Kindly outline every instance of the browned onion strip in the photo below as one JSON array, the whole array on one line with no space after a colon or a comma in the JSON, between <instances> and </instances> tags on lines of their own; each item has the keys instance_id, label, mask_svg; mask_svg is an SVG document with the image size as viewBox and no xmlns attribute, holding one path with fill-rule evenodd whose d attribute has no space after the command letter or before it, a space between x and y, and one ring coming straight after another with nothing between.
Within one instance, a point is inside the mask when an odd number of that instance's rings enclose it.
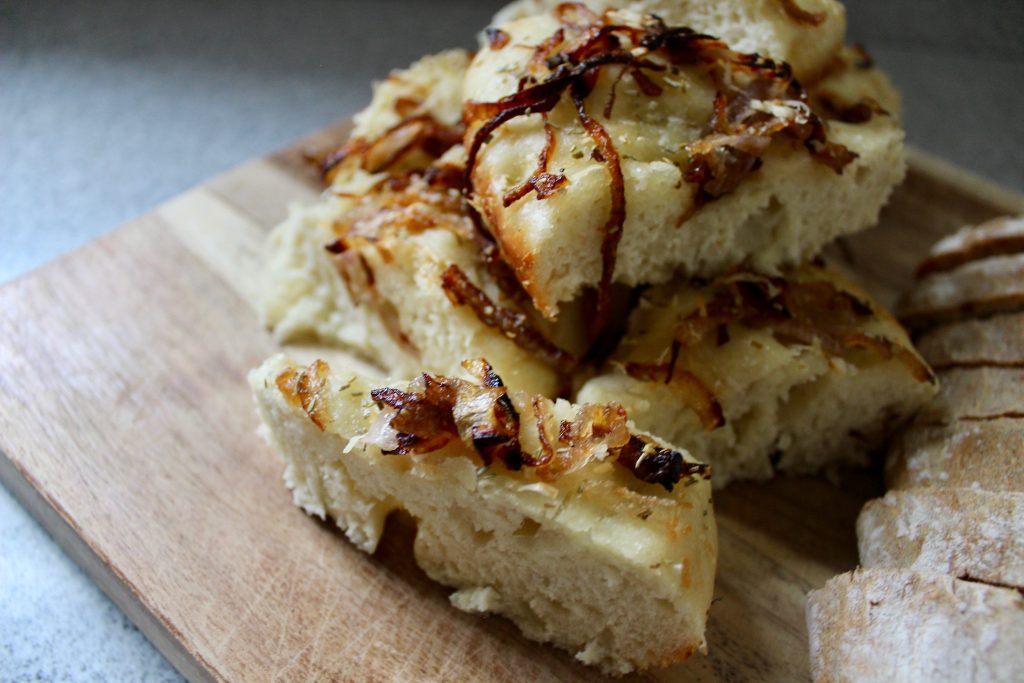
<instances>
[{"instance_id":1,"label":"browned onion strip","mask_svg":"<svg viewBox=\"0 0 1024 683\"><path fill-rule=\"evenodd\" d=\"M611 199L611 208L609 216L602 229L602 242L601 246L602 266L601 278L597 291L595 314L588 322L591 342L595 342L607 326L610 312L612 280L616 263L618 245L621 239L626 214L624 180L619 156L609 135L603 125L588 115L585 105L585 94L583 86L575 83L572 89L572 97L580 120L595 144L610 177Z\"/></svg>"},{"instance_id":2,"label":"browned onion strip","mask_svg":"<svg viewBox=\"0 0 1024 683\"><path fill-rule=\"evenodd\" d=\"M503 205L505 209L524 197L532 191L536 191L538 200L543 200L555 192L569 181L563 174L551 174L547 172L550 160L555 151L557 143L553 126L549 122L545 113L544 118L545 142L539 155L536 169L529 179L508 191L503 197Z\"/></svg>"},{"instance_id":3,"label":"browned onion strip","mask_svg":"<svg viewBox=\"0 0 1024 683\"><path fill-rule=\"evenodd\" d=\"M617 457L617 462L633 472L634 476L648 483L659 484L671 492L680 479L694 477L709 479L711 475L711 466L705 463L687 462L680 453L671 449L661 447L647 439L637 435L631 435L630 440L621 449Z\"/></svg>"},{"instance_id":4,"label":"browned onion strip","mask_svg":"<svg viewBox=\"0 0 1024 683\"><path fill-rule=\"evenodd\" d=\"M827 281L792 282L783 278L740 273L720 280L708 288L703 304L679 323L674 334L671 359L666 371L674 370L680 350L697 345L713 333L720 340L722 327L734 323L753 329L769 328L780 343L809 345L817 341L827 353L839 356L851 349L860 348L871 351L884 360L894 358L904 365L918 381L935 381L931 369L909 350L891 340L870 336L861 331L861 320L875 314L872 306Z\"/></svg>"},{"instance_id":5,"label":"browned onion strip","mask_svg":"<svg viewBox=\"0 0 1024 683\"><path fill-rule=\"evenodd\" d=\"M625 468L641 481L662 486L670 492L681 478L710 478L712 469L706 464L687 462L679 452L660 446L648 437L631 433L625 411L619 403L580 406L573 420L561 422L558 442L565 447L554 450L546 424L551 418L551 400L536 395L532 401L542 453L539 457L523 452L519 442L520 423L512 408L502 381L483 358L463 363L470 372L481 379L482 385L456 378L422 374L419 389L376 388L370 393L381 409L392 412L384 415L389 429L394 433L393 448L381 448L384 454L424 454L438 450L453 441L460 441L475 451L487 465L499 460L512 471L532 466L539 481L553 482L586 466L594 460L611 460ZM278 377L277 385L290 390L302 374L290 369ZM325 387L322 376L319 391Z\"/></svg>"},{"instance_id":6,"label":"browned onion strip","mask_svg":"<svg viewBox=\"0 0 1024 683\"><path fill-rule=\"evenodd\" d=\"M443 274L441 283L445 292L454 305L467 305L482 323L501 332L519 346L560 371L565 372L571 371L577 365L577 360L570 354L554 345L528 321L526 315L495 303L481 290L472 283L458 265L452 263Z\"/></svg>"},{"instance_id":7,"label":"browned onion strip","mask_svg":"<svg viewBox=\"0 0 1024 683\"><path fill-rule=\"evenodd\" d=\"M362 156L361 167L372 173L385 171L414 150L419 149L436 159L453 146L460 143L465 132L461 125L449 126L438 121L429 114L419 114L406 117L373 139L355 138L342 146L323 155L319 162L320 177L327 183L332 182L339 166L345 159L357 154Z\"/></svg>"},{"instance_id":8,"label":"browned onion strip","mask_svg":"<svg viewBox=\"0 0 1024 683\"><path fill-rule=\"evenodd\" d=\"M454 411L457 415L457 424L468 415L474 418L471 422L469 432L475 448L482 456L486 464L498 458L511 469L516 470L522 466L524 459L519 440L520 424L519 415L506 391L502 380L484 358L463 361L463 367L481 382L483 386L495 390L488 395L486 405L488 410L481 415L479 408L479 396L475 397L475 408L470 410L465 410L465 389L460 394L461 403L457 401Z\"/></svg>"},{"instance_id":9,"label":"browned onion strip","mask_svg":"<svg viewBox=\"0 0 1024 683\"><path fill-rule=\"evenodd\" d=\"M711 391L697 376L685 369L670 368L668 364L630 362L625 365L626 374L636 379L664 383L676 390L685 403L697 416L706 432L711 431L725 425L725 417L718 399Z\"/></svg>"},{"instance_id":10,"label":"browned onion strip","mask_svg":"<svg viewBox=\"0 0 1024 683\"><path fill-rule=\"evenodd\" d=\"M828 118L837 120L847 123L865 123L871 120L875 115L888 116L889 112L881 106L879 102L873 98L866 96L852 105L844 105L837 102L827 95L821 95L818 99Z\"/></svg>"},{"instance_id":11,"label":"browned onion strip","mask_svg":"<svg viewBox=\"0 0 1024 683\"><path fill-rule=\"evenodd\" d=\"M301 407L310 419L321 431L325 430L329 416L327 412L325 403L321 400L321 396L326 386L326 379L329 368L325 362L318 359L307 369L297 371L293 368L289 368L276 377L275 382L278 389L289 403Z\"/></svg>"},{"instance_id":12,"label":"browned onion strip","mask_svg":"<svg viewBox=\"0 0 1024 683\"><path fill-rule=\"evenodd\" d=\"M884 360L894 358L910 370L912 376L920 382L935 382L935 376L931 368L918 357L907 349L887 339L875 337L864 334L851 334L843 337L841 343L846 348L863 348L871 350L880 358Z\"/></svg>"},{"instance_id":13,"label":"browned onion strip","mask_svg":"<svg viewBox=\"0 0 1024 683\"><path fill-rule=\"evenodd\" d=\"M813 26L818 26L826 20L827 16L826 12L811 12L804 9L797 4L796 0L779 0L785 13L796 22Z\"/></svg>"},{"instance_id":14,"label":"browned onion strip","mask_svg":"<svg viewBox=\"0 0 1024 683\"><path fill-rule=\"evenodd\" d=\"M534 414L538 437L541 446L542 452L541 458L532 461L529 464L536 466L546 465L554 458L555 452L548 434L547 427L547 423L550 417L548 409L549 405L549 400L542 396L537 395L532 398L532 409Z\"/></svg>"},{"instance_id":15,"label":"browned onion strip","mask_svg":"<svg viewBox=\"0 0 1024 683\"><path fill-rule=\"evenodd\" d=\"M466 168L467 188L472 186L471 178L480 149L494 131L508 121L521 115L550 112L559 102L562 95L577 78L607 64L635 64L638 59L627 51L618 50L593 56L576 65L562 64L541 83L522 89L495 102L485 103L469 101L464 106L463 119L467 122L486 121L475 132L468 148Z\"/></svg>"}]
</instances>

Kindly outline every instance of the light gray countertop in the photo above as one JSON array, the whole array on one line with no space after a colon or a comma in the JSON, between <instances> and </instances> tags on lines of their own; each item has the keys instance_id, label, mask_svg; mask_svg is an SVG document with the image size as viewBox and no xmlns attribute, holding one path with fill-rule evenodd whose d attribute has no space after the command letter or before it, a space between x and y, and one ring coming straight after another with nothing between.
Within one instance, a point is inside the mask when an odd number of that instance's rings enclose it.
<instances>
[{"instance_id":1,"label":"light gray countertop","mask_svg":"<svg viewBox=\"0 0 1024 683\"><path fill-rule=\"evenodd\" d=\"M119 0L105 3L43 2L0 2L0 282L9 280L225 169L278 148L304 134L358 110L368 99L370 82L428 52L455 45L472 46L472 37L501 3L464 1L312 2L305 3L168 1L141 3ZM910 142L1019 191L1024 189L1024 94L1024 1L1008 0L908 2L848 1L851 39L864 41L904 94L904 118ZM0 488L0 681L173 681L181 678L4 489Z\"/></svg>"}]
</instances>

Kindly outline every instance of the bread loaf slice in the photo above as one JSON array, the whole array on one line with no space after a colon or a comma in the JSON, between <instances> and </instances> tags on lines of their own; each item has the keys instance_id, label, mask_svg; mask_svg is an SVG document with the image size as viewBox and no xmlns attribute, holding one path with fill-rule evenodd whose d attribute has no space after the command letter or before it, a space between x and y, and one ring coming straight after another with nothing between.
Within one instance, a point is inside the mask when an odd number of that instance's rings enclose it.
<instances>
[{"instance_id":1,"label":"bread loaf slice","mask_svg":"<svg viewBox=\"0 0 1024 683\"><path fill-rule=\"evenodd\" d=\"M934 486L900 491L890 491L882 498L870 501L864 507L857 521L858 546L861 564L866 568L908 569L945 574L953 577L1024 589L1024 493L998 493Z\"/></svg>"},{"instance_id":2,"label":"bread loaf slice","mask_svg":"<svg viewBox=\"0 0 1024 683\"><path fill-rule=\"evenodd\" d=\"M577 406L509 391L483 360L466 364L479 383L425 375L409 386L382 386L342 367L333 370L322 360L304 369L277 355L249 375L265 438L286 462L285 479L297 504L316 517L332 517L359 549L374 552L389 512L402 508L416 519L415 559L431 578L456 589L450 600L460 610L500 613L515 622L528 637L567 648L583 661L615 674L669 664L705 649L704 629L713 591L717 546L708 469L687 454L635 429L619 406Z\"/></svg>"},{"instance_id":3,"label":"bread loaf slice","mask_svg":"<svg viewBox=\"0 0 1024 683\"><path fill-rule=\"evenodd\" d=\"M974 488L990 491L1024 491L1024 420L1008 418L976 421L955 421L938 425L913 424L896 436L890 447L886 465L886 483L890 488L903 489L921 486L941 485L953 487Z\"/></svg>"},{"instance_id":4,"label":"bread loaf slice","mask_svg":"<svg viewBox=\"0 0 1024 683\"><path fill-rule=\"evenodd\" d=\"M1024 252L970 261L952 269L932 273L922 278L903 300L897 310L900 320L912 331L919 332L938 325L969 318L1024 310Z\"/></svg>"},{"instance_id":5,"label":"bread loaf slice","mask_svg":"<svg viewBox=\"0 0 1024 683\"><path fill-rule=\"evenodd\" d=\"M793 473L813 472L831 461L862 461L892 430L936 393L932 372L917 355L899 324L863 291L830 270L808 264L776 278L741 271L704 285L679 282L645 290L630 318L628 330L603 373L585 382L576 397L583 402L621 401L639 426L682 446L714 466L716 487L735 479L768 479L776 470Z\"/></svg>"},{"instance_id":6,"label":"bread loaf slice","mask_svg":"<svg viewBox=\"0 0 1024 683\"><path fill-rule=\"evenodd\" d=\"M981 421L1004 418L1024 418L1024 368L976 367L972 368L952 368L939 373L940 388L936 398L921 409L914 424L930 424L947 423L956 420Z\"/></svg>"},{"instance_id":7,"label":"bread loaf slice","mask_svg":"<svg viewBox=\"0 0 1024 683\"><path fill-rule=\"evenodd\" d=\"M1024 599L1018 591L960 580L943 575L902 570L872 569L850 572L830 579L823 588L809 593L807 611L812 675L815 681L862 683L873 682L896 683L982 681L1017 682L1024 667Z\"/></svg>"},{"instance_id":8,"label":"bread loaf slice","mask_svg":"<svg viewBox=\"0 0 1024 683\"><path fill-rule=\"evenodd\" d=\"M1010 313L983 319L959 321L940 326L921 335L916 341L916 346L923 357L937 370L958 367L992 366L997 367L1024 367L1024 313Z\"/></svg>"},{"instance_id":9,"label":"bread loaf slice","mask_svg":"<svg viewBox=\"0 0 1024 683\"><path fill-rule=\"evenodd\" d=\"M1024 252L1024 216L1001 216L974 226L966 226L936 243L930 250L929 256L918 266L917 273L919 278L934 272L950 270L968 262L999 255L1008 255Z\"/></svg>"},{"instance_id":10,"label":"bread loaf slice","mask_svg":"<svg viewBox=\"0 0 1024 683\"><path fill-rule=\"evenodd\" d=\"M597 289L599 305L612 282L631 285L666 282L675 275L714 277L744 262L766 272L807 260L835 237L869 227L904 172L903 133L896 115L892 89L883 76L865 64L838 56L837 67L814 88L872 98L836 103L836 111L811 111L815 98L793 82L790 68L743 56L718 41L668 28L651 16L619 11L598 15L560 7L553 12L515 19L497 26L500 37L476 54L466 77L467 117L466 146L476 203L536 307L548 317L589 288ZM587 43L591 31L611 30L622 49L610 57L600 41ZM783 9L765 6L763 23L749 26L750 34L771 30ZM698 15L731 16L722 5L684 3ZM688 15L683 9L671 13L674 28L687 25ZM629 49L638 63L622 64Z\"/></svg>"}]
</instances>

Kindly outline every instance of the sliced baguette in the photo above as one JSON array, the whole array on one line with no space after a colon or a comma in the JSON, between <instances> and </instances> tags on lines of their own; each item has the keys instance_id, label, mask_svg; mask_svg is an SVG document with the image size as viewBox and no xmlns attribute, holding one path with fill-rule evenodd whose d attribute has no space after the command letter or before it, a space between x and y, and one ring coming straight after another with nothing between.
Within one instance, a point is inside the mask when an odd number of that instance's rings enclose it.
<instances>
[{"instance_id":1,"label":"sliced baguette","mask_svg":"<svg viewBox=\"0 0 1024 683\"><path fill-rule=\"evenodd\" d=\"M373 102L357 116L350 149L333 168L332 187L317 204L292 208L288 218L268 238L266 284L261 303L262 317L280 342L312 338L354 351L382 367L389 375L410 378L423 370L453 375L461 373L461 358L485 355L512 387L551 396L559 394L569 362L557 363L559 344L577 350L582 339L571 311L558 326L545 323L523 303L509 302L480 258L474 224L459 190L443 183L445 175L461 178L462 149L457 146L438 159L429 154L404 154L387 173L369 173L362 167L365 150L357 143L382 135L400 121L427 115L447 125L458 122L461 110L461 85L468 58L465 52L457 50L426 57L375 86ZM445 272L454 265L469 283L489 298L490 310L508 311L508 317L523 315L524 323L513 330L487 323L466 304L452 297L444 285ZM520 342L526 327L543 337L546 351L555 353L555 360Z\"/></svg>"},{"instance_id":2,"label":"sliced baguette","mask_svg":"<svg viewBox=\"0 0 1024 683\"><path fill-rule=\"evenodd\" d=\"M455 405L426 404L427 386L450 386L445 378L422 378L403 393L392 388L370 395L376 384L343 368L334 373L322 360L304 369L277 355L249 375L264 435L286 463L285 478L297 505L319 518L332 517L359 549L374 552L390 511L403 508L416 519L415 560L431 578L457 589L450 599L460 609L506 615L532 639L554 643L575 653L577 658L614 674L670 664L705 648L704 630L713 590L717 541L707 470L686 455L632 429L618 407L579 407L506 392L499 379L485 372L486 387L462 382ZM538 423L555 449L548 464L513 469L510 434L525 453L544 453ZM628 468L622 439L647 443ZM523 422L507 432L509 412L501 401L510 399ZM384 408L385 404L418 405L425 413ZM488 467L482 460L484 452L494 459Z\"/></svg>"},{"instance_id":3,"label":"sliced baguette","mask_svg":"<svg viewBox=\"0 0 1024 683\"><path fill-rule=\"evenodd\" d=\"M1024 367L1024 312L998 315L983 319L959 321L940 326L925 333L917 339L916 346L923 357L937 370L955 367L989 366Z\"/></svg>"},{"instance_id":4,"label":"sliced baguette","mask_svg":"<svg viewBox=\"0 0 1024 683\"><path fill-rule=\"evenodd\" d=\"M964 581L943 575L901 570L873 569L850 572L830 579L823 588L809 593L807 611L812 675L815 681L862 683L873 682L895 683L984 681L1001 682L1019 681L1024 665L1024 598L1015 590Z\"/></svg>"},{"instance_id":5,"label":"sliced baguette","mask_svg":"<svg viewBox=\"0 0 1024 683\"><path fill-rule=\"evenodd\" d=\"M1003 216L985 222L975 226L967 226L937 242L930 250L929 256L918 266L917 273L919 278L934 272L950 270L968 262L998 255L1008 255L1024 251L1024 216L1013 217Z\"/></svg>"},{"instance_id":6,"label":"sliced baguette","mask_svg":"<svg viewBox=\"0 0 1024 683\"><path fill-rule=\"evenodd\" d=\"M969 318L1024 310L1024 253L998 256L968 262L950 270L934 272L922 278L903 300L897 310L900 320L913 331L919 332L938 325Z\"/></svg>"},{"instance_id":7,"label":"sliced baguette","mask_svg":"<svg viewBox=\"0 0 1024 683\"><path fill-rule=\"evenodd\" d=\"M989 491L1024 491L1024 420L1007 418L978 421L958 421L937 425L913 424L897 436L891 445L886 464L886 483L890 488L903 489L921 486L941 485L953 487L976 488Z\"/></svg>"},{"instance_id":8,"label":"sliced baguette","mask_svg":"<svg viewBox=\"0 0 1024 683\"><path fill-rule=\"evenodd\" d=\"M869 501L864 507L857 521L858 546L861 564L866 568L908 569L945 574L953 577L1024 589L1024 493L998 493L935 486L888 492L883 498Z\"/></svg>"},{"instance_id":9,"label":"sliced baguette","mask_svg":"<svg viewBox=\"0 0 1024 683\"><path fill-rule=\"evenodd\" d=\"M915 420L915 424L936 424L962 420L982 421L1003 418L1024 418L1024 368L974 367L970 368L952 368L939 373L940 389L935 399L922 408Z\"/></svg>"}]
</instances>

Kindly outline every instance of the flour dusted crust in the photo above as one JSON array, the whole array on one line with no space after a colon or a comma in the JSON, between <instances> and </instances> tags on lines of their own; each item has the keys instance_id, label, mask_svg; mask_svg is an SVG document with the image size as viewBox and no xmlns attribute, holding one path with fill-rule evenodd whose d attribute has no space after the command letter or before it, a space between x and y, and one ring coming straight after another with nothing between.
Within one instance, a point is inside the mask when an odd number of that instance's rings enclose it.
<instances>
[{"instance_id":1,"label":"flour dusted crust","mask_svg":"<svg viewBox=\"0 0 1024 683\"><path fill-rule=\"evenodd\" d=\"M686 25L698 31L718 36L740 51L765 54L790 63L800 80L810 82L828 69L835 54L841 46L846 26L845 10L841 4L832 0L799 0L789 3L778 0L720 0L716 2L702 2L695 0L587 0L584 4L599 12L613 7L661 16L669 25ZM504 7L492 20L491 26L499 26L534 15L547 14L560 4L559 0L519 0Z\"/></svg>"},{"instance_id":2,"label":"flour dusted crust","mask_svg":"<svg viewBox=\"0 0 1024 683\"><path fill-rule=\"evenodd\" d=\"M918 351L938 370L954 367L978 367L982 366L1005 367L1024 367L1024 313L1010 313L983 319L959 321L940 326L921 335L916 341Z\"/></svg>"},{"instance_id":3,"label":"flour dusted crust","mask_svg":"<svg viewBox=\"0 0 1024 683\"><path fill-rule=\"evenodd\" d=\"M1019 228L1014 219L999 219L956 233L937 244L919 269L920 283L907 296L902 310L905 321L924 332L919 339L922 355L937 367L941 386L938 395L892 443L886 467L887 484L895 489L864 506L857 524L860 558L865 570L837 577L809 596L808 611L812 668L816 680L967 680L1016 681L1024 667L1024 604L1018 591L1024 584L1024 467L1024 371L1019 312L976 318L1015 309L1012 302L1019 282Z\"/></svg>"},{"instance_id":4,"label":"flour dusted crust","mask_svg":"<svg viewBox=\"0 0 1024 683\"><path fill-rule=\"evenodd\" d=\"M619 66L603 67L585 104L589 116L605 128L618 153L623 177L625 216L615 257L613 281L629 285L665 282L678 272L692 276L715 276L743 261L768 272L806 260L835 237L862 229L876 221L879 210L904 173L903 132L894 114L870 113L857 123L834 119L824 123L828 141L857 154L839 172L809 155L803 145L781 134L761 154L761 164L715 201L707 201L687 175L692 158L688 147L709 134L717 88L703 66L680 66L664 71L651 70L640 83L628 74L617 83ZM540 201L532 193L505 206L507 193L534 174L547 139L543 116L537 113L514 118L491 132L474 160L472 177L476 201L536 306L549 318L557 315L559 305L602 283L607 257L602 251L603 231L614 209L607 159L594 154L595 144L567 93L547 115L556 142L547 164L550 173L563 176L567 181ZM503 47L478 51L467 74L465 96L474 103L495 102L517 90L521 78L531 72L541 82L549 72L529 64L539 46L562 25L552 13L510 20L499 27L509 38ZM833 99L845 100L839 93L870 92L873 100L895 100L891 88L878 72L831 52L837 66L815 89L826 90L834 84ZM755 106L784 118L800 116L781 99L760 101ZM646 19L638 14L618 13L613 18L628 25L641 25ZM479 129L479 121L467 128L466 149ZM616 94L610 117L604 115L613 87ZM661 92L656 97L643 93L652 86Z\"/></svg>"},{"instance_id":5,"label":"flour dusted crust","mask_svg":"<svg viewBox=\"0 0 1024 683\"><path fill-rule=\"evenodd\" d=\"M1001 216L977 225L969 225L944 238L931 247L929 255L918 267L916 274L920 277L935 272L949 270L971 261L998 255L1007 255L1024 251L1024 216Z\"/></svg>"},{"instance_id":6,"label":"flour dusted crust","mask_svg":"<svg viewBox=\"0 0 1024 683\"><path fill-rule=\"evenodd\" d=\"M866 294L827 269L807 265L776 279L737 274L702 287L675 283L645 291L607 371L584 384L577 397L584 402L618 401L625 405L638 425L681 445L714 466L716 487L738 478L767 479L777 470L794 473L811 472L834 460L861 460L899 423L934 395L936 388L929 371L898 324ZM675 341L686 338L695 324L704 325L709 300L722 297L730 283L743 281L750 277L741 320L735 314L720 327L717 322L697 344L683 344L678 351L672 381L665 381ZM794 299L812 302L802 307L801 332L784 330L765 321L769 306L756 303L787 288ZM702 420L694 398L694 380L713 395L723 414L719 425ZM851 306L839 319L830 316L831 310ZM839 338L854 346L836 349ZM862 341L872 348L855 346Z\"/></svg>"},{"instance_id":7,"label":"flour dusted crust","mask_svg":"<svg viewBox=\"0 0 1024 683\"><path fill-rule=\"evenodd\" d=\"M956 420L983 421L1001 418L1024 418L1024 368L978 367L974 368L954 368L939 373L940 389L935 399L922 409L915 420L915 424L925 424L948 423Z\"/></svg>"},{"instance_id":8,"label":"flour dusted crust","mask_svg":"<svg viewBox=\"0 0 1024 683\"><path fill-rule=\"evenodd\" d=\"M913 425L896 436L890 448L886 464L886 482L889 487L903 489L919 486L943 485L992 491L1024 491L1024 420L1011 418L958 422L936 425Z\"/></svg>"},{"instance_id":9,"label":"flour dusted crust","mask_svg":"<svg viewBox=\"0 0 1024 683\"><path fill-rule=\"evenodd\" d=\"M934 272L923 277L903 300L897 310L900 319L912 330L921 331L937 325L970 318L1024 310L1024 253L973 260L949 270Z\"/></svg>"},{"instance_id":10,"label":"flour dusted crust","mask_svg":"<svg viewBox=\"0 0 1024 683\"><path fill-rule=\"evenodd\" d=\"M404 400L401 394L371 392L380 385L344 368L333 371L322 361L303 369L278 355L250 374L249 379L263 425L263 434L286 462L285 478L298 504L311 514L333 518L357 547L373 553L389 512L405 508L418 522L414 551L418 564L434 579L456 589L451 602L462 610L499 613L513 620L528 637L568 648L582 661L616 673L673 663L705 648L704 629L713 589L717 539L706 469L691 458L632 428L614 405L608 409L547 402L549 438L557 448L552 465L511 468L509 454L484 467L482 453L495 453L496 439L473 430L473 444L457 439L403 455L397 417L384 406ZM484 387L473 385L480 396L509 395L522 421L518 436L524 453L544 453L529 396L503 390L492 378ZM646 470L637 458L634 472L622 464L625 451L614 445L625 425L630 441L639 437L653 449L645 457L657 466ZM455 411L455 420L477 420L488 404L476 400ZM593 417L581 418L589 409L614 417L610 433L598 432ZM426 392L423 380L407 388L389 384L385 392ZM559 435L559 420L569 421L565 436ZM669 462L682 469L674 472L659 467ZM395 453L381 453L388 442Z\"/></svg>"},{"instance_id":11,"label":"flour dusted crust","mask_svg":"<svg viewBox=\"0 0 1024 683\"><path fill-rule=\"evenodd\" d=\"M809 593L807 611L812 675L815 681L909 683L919 681L1017 681L1024 666L1024 598L1015 590L954 579L944 575L903 570L871 569L851 572L830 579L823 588Z\"/></svg>"},{"instance_id":12,"label":"flour dusted crust","mask_svg":"<svg viewBox=\"0 0 1024 683\"><path fill-rule=\"evenodd\" d=\"M890 491L882 498L870 501L864 507L857 521L858 544L861 563L865 568L901 568L936 573L998 585L1024 588L1024 493L992 492L934 486L901 491Z\"/></svg>"}]
</instances>

